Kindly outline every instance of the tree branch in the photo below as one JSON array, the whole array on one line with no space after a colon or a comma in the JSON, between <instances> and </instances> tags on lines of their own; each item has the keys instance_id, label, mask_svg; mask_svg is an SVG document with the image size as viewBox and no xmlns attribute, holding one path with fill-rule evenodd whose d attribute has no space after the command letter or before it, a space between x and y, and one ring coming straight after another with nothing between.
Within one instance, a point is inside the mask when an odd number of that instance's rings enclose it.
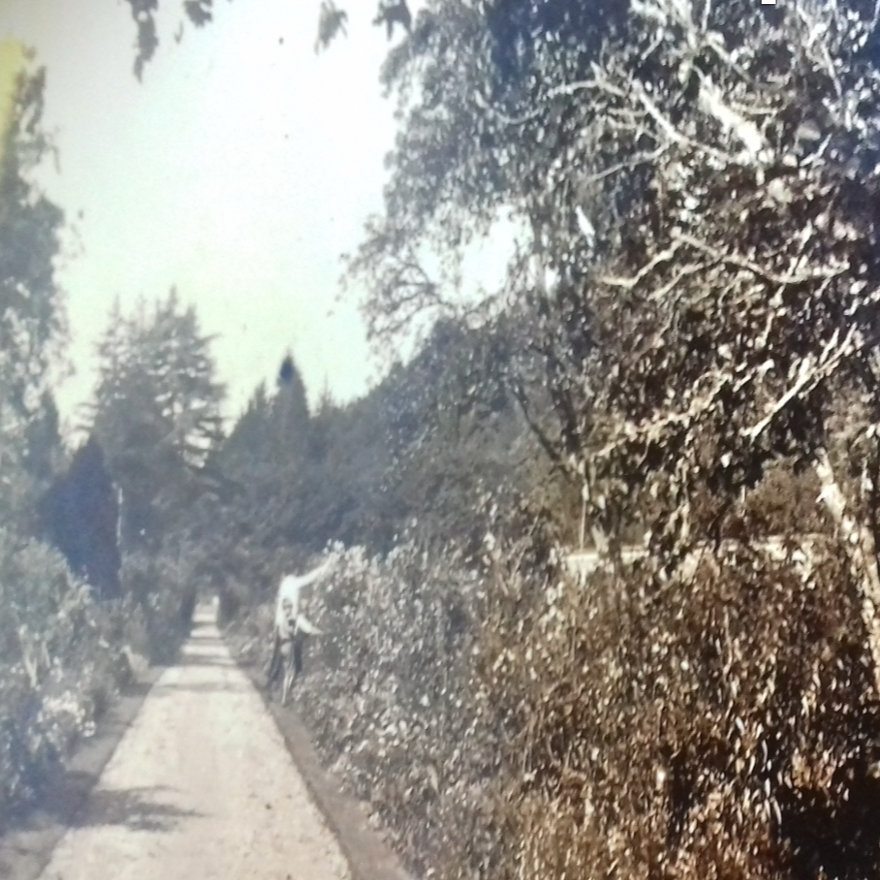
<instances>
[{"instance_id":1,"label":"tree branch","mask_svg":"<svg viewBox=\"0 0 880 880\"><path fill-rule=\"evenodd\" d=\"M751 272L775 284L788 286L837 277L844 273L845 269L829 270L817 270L809 273L799 274L779 275L739 255L727 253L680 230L675 229L672 234L675 239L713 257L716 261L733 265Z\"/></svg>"}]
</instances>

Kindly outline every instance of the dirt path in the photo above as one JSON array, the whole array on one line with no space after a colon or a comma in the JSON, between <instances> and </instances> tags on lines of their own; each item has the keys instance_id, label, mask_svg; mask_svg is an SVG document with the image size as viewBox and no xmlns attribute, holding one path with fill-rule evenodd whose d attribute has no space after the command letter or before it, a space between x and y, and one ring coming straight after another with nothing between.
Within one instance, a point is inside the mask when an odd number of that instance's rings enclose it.
<instances>
[{"instance_id":1,"label":"dirt path","mask_svg":"<svg viewBox=\"0 0 880 880\"><path fill-rule=\"evenodd\" d=\"M339 846L312 803L273 720L249 681L233 662L206 610L199 610L193 635L180 664L163 672L130 729L125 734L74 827L65 834L41 876L42 880L194 880L301 880L338 880L351 876Z\"/></svg>"}]
</instances>

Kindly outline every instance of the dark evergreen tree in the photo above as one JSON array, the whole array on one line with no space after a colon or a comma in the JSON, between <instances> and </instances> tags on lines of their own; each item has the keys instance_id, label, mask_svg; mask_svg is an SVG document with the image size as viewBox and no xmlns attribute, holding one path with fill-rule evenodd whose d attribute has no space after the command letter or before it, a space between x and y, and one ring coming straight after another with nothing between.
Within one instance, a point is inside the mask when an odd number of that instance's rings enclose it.
<instances>
[{"instance_id":1,"label":"dark evergreen tree","mask_svg":"<svg viewBox=\"0 0 880 880\"><path fill-rule=\"evenodd\" d=\"M103 450L95 437L91 437L76 453L66 474L57 480L41 501L40 514L47 537L64 555L73 572L88 582L101 599L117 598L120 593L120 573L121 561L118 543L119 508L117 491L106 465Z\"/></svg>"},{"instance_id":2,"label":"dark evergreen tree","mask_svg":"<svg viewBox=\"0 0 880 880\"><path fill-rule=\"evenodd\" d=\"M288 351L281 365L277 383L278 389L273 405L273 418L272 433L274 437L276 460L283 465L299 459L307 452L309 442L310 416L305 385L300 372L291 354Z\"/></svg>"}]
</instances>

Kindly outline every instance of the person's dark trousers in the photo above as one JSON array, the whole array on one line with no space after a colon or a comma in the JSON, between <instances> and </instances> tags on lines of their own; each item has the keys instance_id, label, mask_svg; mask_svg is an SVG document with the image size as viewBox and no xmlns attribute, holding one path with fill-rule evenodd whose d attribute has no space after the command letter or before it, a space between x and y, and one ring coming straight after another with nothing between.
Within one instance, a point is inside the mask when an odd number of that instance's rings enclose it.
<instances>
[{"instance_id":1,"label":"person's dark trousers","mask_svg":"<svg viewBox=\"0 0 880 880\"><path fill-rule=\"evenodd\" d=\"M272 655L267 672L266 683L266 688L270 688L277 679L280 672L282 664L281 649L281 641L276 629L273 638L273 644Z\"/></svg>"},{"instance_id":2,"label":"person's dark trousers","mask_svg":"<svg viewBox=\"0 0 880 880\"><path fill-rule=\"evenodd\" d=\"M293 645L293 654L295 679L299 678L302 671L303 663L303 651L305 640L305 634L299 634L294 638Z\"/></svg>"}]
</instances>

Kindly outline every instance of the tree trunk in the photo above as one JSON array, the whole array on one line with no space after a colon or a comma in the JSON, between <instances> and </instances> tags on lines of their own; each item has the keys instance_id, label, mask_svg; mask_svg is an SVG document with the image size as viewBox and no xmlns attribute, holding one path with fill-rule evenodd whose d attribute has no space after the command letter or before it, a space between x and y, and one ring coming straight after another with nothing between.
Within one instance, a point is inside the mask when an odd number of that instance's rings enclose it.
<instances>
[{"instance_id":1,"label":"tree trunk","mask_svg":"<svg viewBox=\"0 0 880 880\"><path fill-rule=\"evenodd\" d=\"M878 567L876 539L873 531L867 524L859 522L855 515L847 511L846 499L835 477L827 450L820 449L814 461L814 468L822 487L820 498L825 504L837 525L854 574L861 588L862 616L868 635L868 640L874 666L875 688L880 695L880 620L876 611L880 608L880 571Z\"/></svg>"}]
</instances>

